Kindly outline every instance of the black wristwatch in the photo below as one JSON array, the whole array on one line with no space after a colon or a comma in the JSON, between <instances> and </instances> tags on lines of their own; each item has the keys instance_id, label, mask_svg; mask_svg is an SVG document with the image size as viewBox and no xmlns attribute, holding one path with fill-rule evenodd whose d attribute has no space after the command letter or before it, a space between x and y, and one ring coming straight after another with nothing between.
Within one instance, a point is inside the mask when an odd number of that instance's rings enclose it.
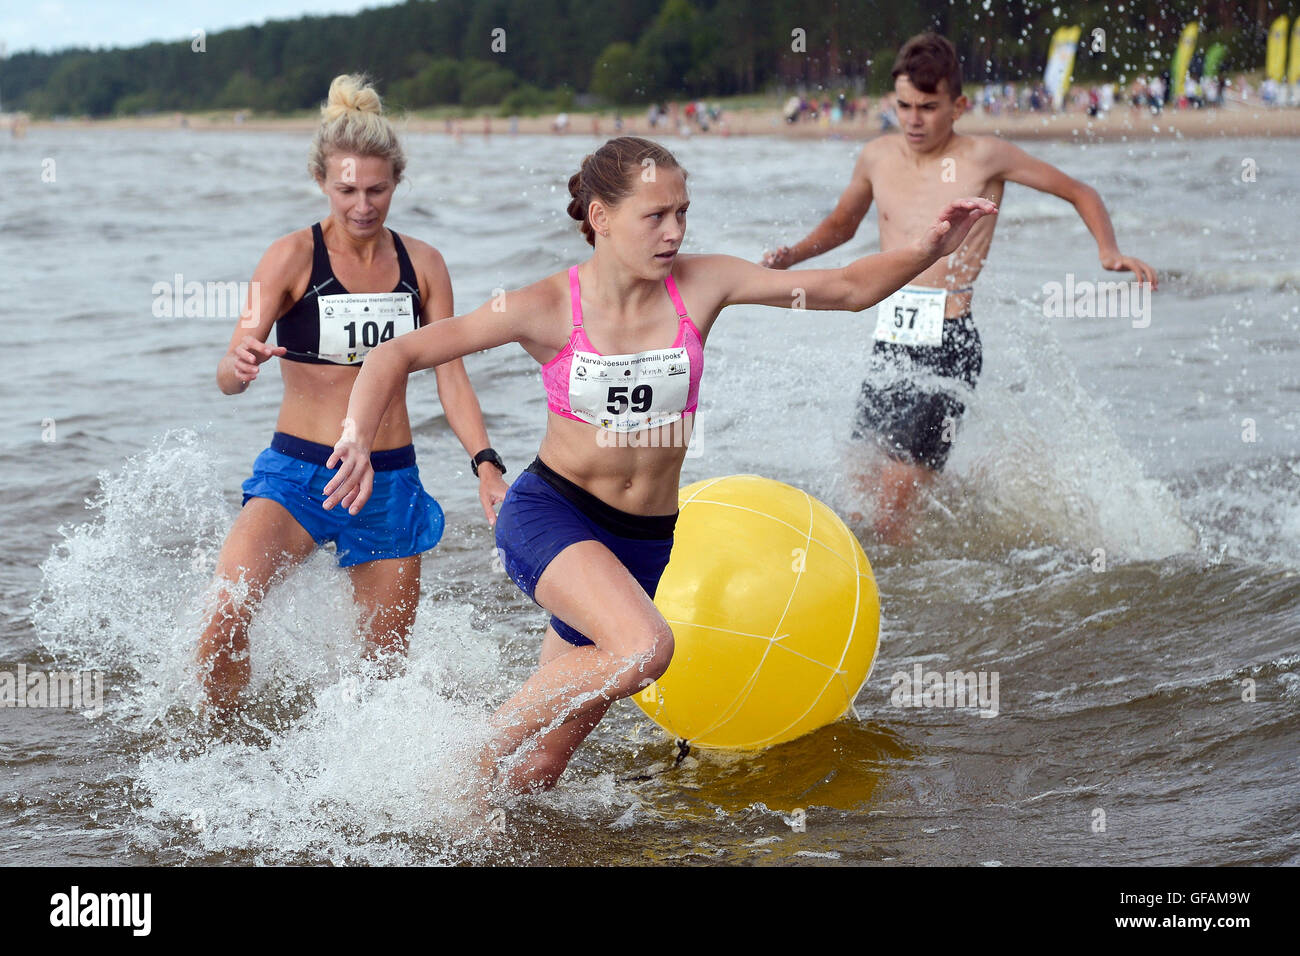
<instances>
[{"instance_id":1,"label":"black wristwatch","mask_svg":"<svg viewBox=\"0 0 1300 956\"><path fill-rule=\"evenodd\" d=\"M498 453L493 449L489 447L484 449L475 455L471 460L471 467L474 475L478 477L478 468L481 463L486 462L493 464L503 476L506 472L506 468Z\"/></svg>"}]
</instances>

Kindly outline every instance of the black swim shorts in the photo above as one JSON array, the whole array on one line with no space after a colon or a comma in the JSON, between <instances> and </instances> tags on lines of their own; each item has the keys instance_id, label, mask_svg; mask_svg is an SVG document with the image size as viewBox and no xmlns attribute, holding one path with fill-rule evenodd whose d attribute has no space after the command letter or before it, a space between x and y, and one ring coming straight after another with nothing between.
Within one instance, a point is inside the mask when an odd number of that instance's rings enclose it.
<instances>
[{"instance_id":1,"label":"black swim shorts","mask_svg":"<svg viewBox=\"0 0 1300 956\"><path fill-rule=\"evenodd\" d=\"M944 320L942 342L939 346L907 346L875 341L869 371L862 385L858 401L853 436L856 440L875 439L891 458L941 471L949 455L956 424L966 408L957 395L958 382L973 389L982 367L981 340L969 312L958 318ZM946 388L943 379L951 380L955 388Z\"/></svg>"}]
</instances>

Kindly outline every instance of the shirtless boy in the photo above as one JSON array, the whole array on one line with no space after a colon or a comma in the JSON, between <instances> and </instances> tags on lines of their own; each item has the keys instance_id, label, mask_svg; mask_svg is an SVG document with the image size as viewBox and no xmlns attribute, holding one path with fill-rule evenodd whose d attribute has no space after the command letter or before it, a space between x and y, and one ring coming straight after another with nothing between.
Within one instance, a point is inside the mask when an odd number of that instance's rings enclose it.
<instances>
[{"instance_id":1,"label":"shirtless boy","mask_svg":"<svg viewBox=\"0 0 1300 956\"><path fill-rule=\"evenodd\" d=\"M1005 183L1009 180L1070 201L1097 242L1100 264L1107 270L1133 272L1137 280L1155 286L1158 278L1150 265L1120 252L1108 214L1096 190L998 137L956 134L953 125L967 108L956 51L946 38L929 32L910 39L900 51L892 72L900 133L874 139L862 149L849 184L833 212L800 243L764 254L763 265L780 270L835 248L853 237L873 201L877 201L881 251L897 248L922 231L948 202L964 196L982 196L1000 205ZM956 253L933 264L909 286L879 304L870 372L860 391L854 439L874 439L887 456L876 473L862 478L861 488L876 487L875 532L888 544L909 540L914 502L944 467L964 404L954 391L943 387L942 379L952 380L957 389L974 386L983 364L980 340L970 313L971 293L992 241L996 216L977 223Z\"/></svg>"}]
</instances>

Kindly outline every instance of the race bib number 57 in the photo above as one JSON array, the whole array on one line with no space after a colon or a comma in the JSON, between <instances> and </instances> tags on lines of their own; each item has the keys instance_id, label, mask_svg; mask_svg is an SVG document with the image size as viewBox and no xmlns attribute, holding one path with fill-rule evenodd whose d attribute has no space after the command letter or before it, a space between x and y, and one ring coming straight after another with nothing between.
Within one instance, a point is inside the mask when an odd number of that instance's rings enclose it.
<instances>
[{"instance_id":1,"label":"race bib number 57","mask_svg":"<svg viewBox=\"0 0 1300 956\"><path fill-rule=\"evenodd\" d=\"M874 338L879 341L908 346L939 346L942 342L946 290L906 286L878 304Z\"/></svg>"}]
</instances>

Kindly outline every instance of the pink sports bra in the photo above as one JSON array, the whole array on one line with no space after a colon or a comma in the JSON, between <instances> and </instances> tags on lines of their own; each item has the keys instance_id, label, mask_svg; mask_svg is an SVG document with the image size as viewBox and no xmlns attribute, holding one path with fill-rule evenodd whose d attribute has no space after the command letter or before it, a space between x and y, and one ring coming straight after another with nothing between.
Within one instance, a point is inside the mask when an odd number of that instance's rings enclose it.
<instances>
[{"instance_id":1,"label":"pink sports bra","mask_svg":"<svg viewBox=\"0 0 1300 956\"><path fill-rule=\"evenodd\" d=\"M671 274L665 278L665 286L680 319L677 337L671 347L621 355L602 355L594 349L583 328L578 271L577 265L569 270L573 330L566 346L541 368L550 410L564 417L613 431L628 432L660 427L697 410L699 385L703 367L703 345L698 329L688 315Z\"/></svg>"}]
</instances>

